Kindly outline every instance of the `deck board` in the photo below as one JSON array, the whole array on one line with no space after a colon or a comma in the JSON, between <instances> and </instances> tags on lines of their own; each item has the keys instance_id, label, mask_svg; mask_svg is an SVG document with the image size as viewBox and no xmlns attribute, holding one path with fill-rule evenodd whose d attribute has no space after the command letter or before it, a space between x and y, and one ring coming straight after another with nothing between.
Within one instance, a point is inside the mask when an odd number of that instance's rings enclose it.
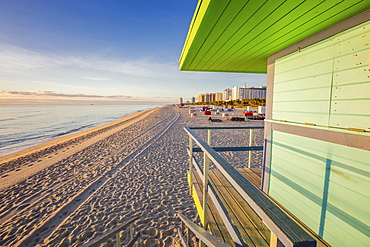
<instances>
[{"instance_id":1,"label":"deck board","mask_svg":"<svg viewBox=\"0 0 370 247\"><path fill-rule=\"evenodd\" d=\"M266 226L260 218L249 205L229 182L221 173L220 171L216 171L218 177L227 188L228 186L228 192L232 198L229 200L233 200L236 205L238 205L240 211L239 211L238 217L242 219L247 222L251 222L258 229L258 235L259 233L264 240L269 243L271 233L270 229ZM254 242L260 242L260 236L254 234L255 229L251 227L244 227L245 231L251 230L253 231L249 233L252 237L257 238ZM256 178L255 181L257 183L253 184L258 187L261 182L261 179L259 177L258 181ZM250 177L248 176L245 178L250 179ZM247 167L243 169L248 169ZM260 244L256 246L261 246Z\"/></svg>"},{"instance_id":2,"label":"deck board","mask_svg":"<svg viewBox=\"0 0 370 247\"><path fill-rule=\"evenodd\" d=\"M249 246L269 246L270 236L271 232L270 231L261 220L221 173L216 170L209 170L209 180L229 214L230 219L234 226L236 226L245 244ZM212 234L232 246L235 246L220 216L210 198L208 202L209 216L209 226ZM196 172L193 175L193 194L194 200L197 200L196 204L199 215L203 214L201 206L203 201L202 195L203 191L202 180ZM261 182L260 169L251 169L245 168L240 170L241 174L253 183L257 187L259 187Z\"/></svg>"},{"instance_id":3,"label":"deck board","mask_svg":"<svg viewBox=\"0 0 370 247\"><path fill-rule=\"evenodd\" d=\"M260 188L261 182L261 169L255 168L239 168L241 169L237 169L243 176L251 182L258 188Z\"/></svg>"},{"instance_id":4,"label":"deck board","mask_svg":"<svg viewBox=\"0 0 370 247\"><path fill-rule=\"evenodd\" d=\"M236 199L235 192L237 193L233 188L226 180L222 174L218 171L211 171L210 174L210 180L212 181L212 185L220 185L213 187L219 192L217 192L223 200L222 200L230 215L231 220L238 229L243 239L244 243L250 246L269 246L266 239L257 228L256 224L255 224L251 218L256 218L255 216L249 217L246 215L255 214L255 213L248 205L248 209L243 203L241 204L240 198ZM256 219L261 222L259 218ZM247 212L246 207L248 210Z\"/></svg>"},{"instance_id":5,"label":"deck board","mask_svg":"<svg viewBox=\"0 0 370 247\"><path fill-rule=\"evenodd\" d=\"M232 186L222 174L217 170L209 170L209 180L224 206L227 210L232 224L237 227L245 244L249 246L269 246L271 235L271 231L270 230L248 204ZM235 244L232 240L220 216L210 198L208 199L209 220L209 229L212 234L231 246L235 246ZM202 217L203 188L202 181L196 171L193 175L193 197L200 217ZM261 169L255 168L243 168L237 170L254 185L259 189L261 182ZM316 240L318 247L331 246L311 231L297 219L294 219L309 231Z\"/></svg>"},{"instance_id":6,"label":"deck board","mask_svg":"<svg viewBox=\"0 0 370 247\"><path fill-rule=\"evenodd\" d=\"M234 247L235 245L220 216L210 198L208 198L208 210L209 214L208 215L208 219L209 229L213 235L217 237L223 241ZM198 174L194 172L193 176L194 180L193 184L193 188L195 191L198 198L196 199L200 202L196 206L200 216L203 215L202 204L203 206L203 190L202 181Z\"/></svg>"}]
</instances>

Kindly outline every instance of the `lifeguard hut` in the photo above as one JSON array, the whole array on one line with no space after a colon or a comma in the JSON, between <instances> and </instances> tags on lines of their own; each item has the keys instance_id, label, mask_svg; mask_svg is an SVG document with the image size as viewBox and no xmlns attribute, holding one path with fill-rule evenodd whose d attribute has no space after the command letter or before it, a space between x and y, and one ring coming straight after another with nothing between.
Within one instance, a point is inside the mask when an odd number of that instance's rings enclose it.
<instances>
[{"instance_id":1,"label":"lifeguard hut","mask_svg":"<svg viewBox=\"0 0 370 247\"><path fill-rule=\"evenodd\" d=\"M180 59L180 70L249 73L267 73L267 93L266 116L264 128L264 162L261 180L257 190L241 176L216 155L222 148L213 148L188 131L191 138L200 148L189 147L190 153L198 151L205 153L204 167L211 158L225 178L225 183L234 188L235 194L245 201L247 205L238 205L252 210L266 227L260 234L266 243L249 241L244 235L243 223L235 220L228 209L226 196L215 208L226 212L218 220L229 230L229 237L219 238L230 245L273 246L369 246L370 240L370 66L370 1L354 0L303 1L219 0L200 0L194 14ZM203 175L203 194L212 189L212 184L206 179L205 168L198 167L204 170ZM219 234L206 225L205 230L210 230L213 235ZM213 190L215 201L219 195Z\"/></svg>"}]
</instances>

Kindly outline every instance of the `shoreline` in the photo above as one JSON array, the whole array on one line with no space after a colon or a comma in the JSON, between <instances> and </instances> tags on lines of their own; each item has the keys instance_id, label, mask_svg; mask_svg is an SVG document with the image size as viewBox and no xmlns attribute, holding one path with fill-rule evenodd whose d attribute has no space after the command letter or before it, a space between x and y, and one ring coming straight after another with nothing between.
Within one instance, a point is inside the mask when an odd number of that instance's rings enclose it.
<instances>
[{"instance_id":1,"label":"shoreline","mask_svg":"<svg viewBox=\"0 0 370 247\"><path fill-rule=\"evenodd\" d=\"M97 127L120 119L130 114L155 108L161 106L157 105L147 105L143 106L137 105L123 105L119 106L111 105L57 105L27 105L20 107L13 105L7 108L0 105L2 113L0 120L2 126L0 136L0 157L15 153L23 150L49 141L53 139Z\"/></svg>"},{"instance_id":2,"label":"shoreline","mask_svg":"<svg viewBox=\"0 0 370 247\"><path fill-rule=\"evenodd\" d=\"M0 186L0 190L17 183L59 161L101 140L125 127L133 121L139 121L157 108L147 110L133 113L118 120L95 127L66 135L25 149L17 152L0 157L0 177L1 181ZM13 162L13 163L24 162L30 160L38 159L47 155L48 155L48 159L45 161L40 161L37 166L21 167L22 166L14 167L10 170L7 170L7 164ZM47 154L58 152L58 151L66 153L60 156L52 158Z\"/></svg>"},{"instance_id":3,"label":"shoreline","mask_svg":"<svg viewBox=\"0 0 370 247\"><path fill-rule=\"evenodd\" d=\"M143 112L150 111L160 107L156 107L150 109L131 113L119 119L97 126L73 132L63 135L57 136L57 135L53 138L47 141L26 148L12 153L0 156L0 164L16 158L24 156L24 154L29 155L27 154L31 154L36 151L34 150L39 150L47 148L51 146L56 145L56 143L65 142L69 140L89 133L93 131L108 127L109 127L118 123L127 118L130 118Z\"/></svg>"},{"instance_id":4,"label":"shoreline","mask_svg":"<svg viewBox=\"0 0 370 247\"><path fill-rule=\"evenodd\" d=\"M66 142L72 139L77 138L81 136L86 135L92 132L118 124L121 122L134 117L142 113L153 110L160 107L156 107L151 109L131 113L127 115L120 119L115 120L111 122L106 123L99 126L94 127L75 132L70 133L56 137L48 141L17 151L6 155L0 156L0 164L7 162L11 160L31 154L35 152L55 145L62 142Z\"/></svg>"}]
</instances>

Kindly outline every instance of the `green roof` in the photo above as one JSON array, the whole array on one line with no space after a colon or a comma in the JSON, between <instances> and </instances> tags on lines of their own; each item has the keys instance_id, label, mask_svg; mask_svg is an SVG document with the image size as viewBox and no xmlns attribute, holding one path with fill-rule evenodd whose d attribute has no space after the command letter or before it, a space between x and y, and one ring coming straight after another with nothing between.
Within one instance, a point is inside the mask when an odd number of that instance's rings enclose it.
<instances>
[{"instance_id":1,"label":"green roof","mask_svg":"<svg viewBox=\"0 0 370 247\"><path fill-rule=\"evenodd\" d=\"M198 5L194 14L180 59L180 70L189 71L243 72L250 73L267 73L267 58L272 55L292 45L370 8L370 0L288 0L284 1L278 0L265 1L261 0L199 0Z\"/></svg>"}]
</instances>

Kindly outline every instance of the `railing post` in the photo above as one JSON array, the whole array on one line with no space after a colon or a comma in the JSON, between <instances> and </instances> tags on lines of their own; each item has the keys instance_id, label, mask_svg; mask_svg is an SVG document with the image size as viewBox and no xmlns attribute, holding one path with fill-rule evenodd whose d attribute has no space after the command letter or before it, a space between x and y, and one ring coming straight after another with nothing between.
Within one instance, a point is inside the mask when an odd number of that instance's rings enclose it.
<instances>
[{"instance_id":1,"label":"railing post","mask_svg":"<svg viewBox=\"0 0 370 247\"><path fill-rule=\"evenodd\" d=\"M116 233L116 245L117 247L121 247L120 232Z\"/></svg>"},{"instance_id":2,"label":"railing post","mask_svg":"<svg viewBox=\"0 0 370 247\"><path fill-rule=\"evenodd\" d=\"M211 129L208 129L207 143L209 145L211 145Z\"/></svg>"},{"instance_id":3,"label":"railing post","mask_svg":"<svg viewBox=\"0 0 370 247\"><path fill-rule=\"evenodd\" d=\"M134 237L134 231L133 224L132 222L129 226L130 232L130 239L133 239Z\"/></svg>"},{"instance_id":4,"label":"railing post","mask_svg":"<svg viewBox=\"0 0 370 247\"><path fill-rule=\"evenodd\" d=\"M271 231L270 243L270 247L278 247L278 240L277 236L272 232L274 231Z\"/></svg>"},{"instance_id":5,"label":"railing post","mask_svg":"<svg viewBox=\"0 0 370 247\"><path fill-rule=\"evenodd\" d=\"M208 209L207 205L208 195L208 180L209 162L209 158L204 152L204 160L203 183L203 217L204 229L207 230L208 222L208 218L207 213Z\"/></svg>"},{"instance_id":6,"label":"railing post","mask_svg":"<svg viewBox=\"0 0 370 247\"><path fill-rule=\"evenodd\" d=\"M207 205L208 197L208 180L209 162L209 158L204 151L204 161L203 182L203 186L204 184L203 191L203 227L206 231L207 230L208 224L208 217L207 213L208 209ZM208 129L207 142L208 145L211 145L211 131L212 130ZM204 247L205 245L201 240L200 243L200 247Z\"/></svg>"},{"instance_id":7,"label":"railing post","mask_svg":"<svg viewBox=\"0 0 370 247\"><path fill-rule=\"evenodd\" d=\"M192 161L193 153L193 140L191 136L189 136L189 152L190 150L189 155L189 179L190 191L189 191L191 196L192 195L192 191L193 177L193 159Z\"/></svg>"},{"instance_id":8,"label":"railing post","mask_svg":"<svg viewBox=\"0 0 370 247\"><path fill-rule=\"evenodd\" d=\"M250 129L249 143L249 147L253 146L253 129ZM252 164L252 151L247 151L249 152L248 159L249 157L248 162L248 168L251 168Z\"/></svg>"},{"instance_id":9,"label":"railing post","mask_svg":"<svg viewBox=\"0 0 370 247\"><path fill-rule=\"evenodd\" d=\"M187 227L186 236L188 246L190 246L191 239L189 238L191 237L190 234L190 229L188 228Z\"/></svg>"},{"instance_id":10,"label":"railing post","mask_svg":"<svg viewBox=\"0 0 370 247\"><path fill-rule=\"evenodd\" d=\"M204 156L204 161L203 170L204 168L203 175L203 219L203 227L206 231L207 230L208 224L208 217L207 213L208 209L207 205L208 197L208 177L209 165L210 161L208 156L207 156L205 152L203 152ZM208 136L207 141L208 139L208 145L210 145L211 139L211 131L209 128L208 132Z\"/></svg>"},{"instance_id":11,"label":"railing post","mask_svg":"<svg viewBox=\"0 0 370 247\"><path fill-rule=\"evenodd\" d=\"M181 219L180 225L180 229L183 233L185 229L184 230L185 226L182 220Z\"/></svg>"}]
</instances>

